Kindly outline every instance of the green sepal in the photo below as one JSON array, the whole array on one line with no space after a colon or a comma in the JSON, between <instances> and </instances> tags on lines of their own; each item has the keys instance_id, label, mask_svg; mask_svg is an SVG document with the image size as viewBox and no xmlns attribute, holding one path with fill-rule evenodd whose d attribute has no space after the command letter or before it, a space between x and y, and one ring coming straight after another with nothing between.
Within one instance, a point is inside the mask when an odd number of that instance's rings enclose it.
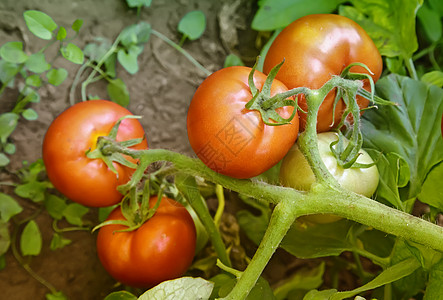
<instances>
[{"instance_id":1,"label":"green sepal","mask_svg":"<svg viewBox=\"0 0 443 300\"><path fill-rule=\"evenodd\" d=\"M276 75L284 62L283 61L277 65L271 70L266 79L261 91L258 90L254 83L253 76L257 66L258 60L257 60L248 76L248 83L253 97L244 107L250 110L255 110L260 113L263 123L270 126L278 126L288 124L294 118L297 111L297 101L287 99L287 96L282 96L280 93L271 98L271 87ZM295 107L290 117L286 118L281 117L277 112L276 109L287 106Z\"/></svg>"}]
</instances>

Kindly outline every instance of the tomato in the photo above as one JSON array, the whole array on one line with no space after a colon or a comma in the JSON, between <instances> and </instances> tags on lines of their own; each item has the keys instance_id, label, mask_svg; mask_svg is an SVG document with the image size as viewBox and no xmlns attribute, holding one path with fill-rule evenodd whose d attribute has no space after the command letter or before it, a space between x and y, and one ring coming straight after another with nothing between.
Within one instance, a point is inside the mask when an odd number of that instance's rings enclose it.
<instances>
[{"instance_id":1,"label":"tomato","mask_svg":"<svg viewBox=\"0 0 443 300\"><path fill-rule=\"evenodd\" d=\"M318 145L321 158L328 170L343 188L368 197L372 196L377 188L379 180L379 173L377 167L374 165L368 168L349 168L345 169L339 165L330 147L333 142L338 140L338 134L334 132L324 132L318 134ZM301 151L297 142L291 149L285 157L282 162L280 170L280 180L282 185L295 188L296 190L309 191L312 185L315 181L315 177L308 162ZM309 220L318 223L323 223L337 220L339 217L327 214L323 215L315 215L309 216ZM372 164L374 161L365 150L361 149L360 154L356 162L362 164ZM347 139L344 144L347 145Z\"/></svg>"},{"instance_id":2,"label":"tomato","mask_svg":"<svg viewBox=\"0 0 443 300\"><path fill-rule=\"evenodd\" d=\"M106 225L100 229L97 238L97 253L102 264L109 274L121 283L135 287L144 288L152 287L163 281L172 279L182 276L191 264L195 253L196 241L196 230L191 216L183 206L174 200L164 197L154 215L138 228L133 231L122 232L126 227L122 225ZM109 216L107 220L125 220L118 206ZM155 205L158 197L150 197L150 207Z\"/></svg>"},{"instance_id":3,"label":"tomato","mask_svg":"<svg viewBox=\"0 0 443 300\"><path fill-rule=\"evenodd\" d=\"M289 124L278 126L269 126L264 123L258 111L246 109L245 105L252 97L248 82L248 78L251 68L235 66L222 69L212 74L202 82L195 93L192 100L188 111L187 120L188 137L191 146L199 158L210 168L217 172L236 178L251 178L264 172L281 160L296 140L298 133L298 115ZM257 89L261 90L267 76L257 70L254 74L254 82ZM271 96L288 90L279 80L274 80L271 87ZM290 117L294 108L290 106L277 109L278 114L285 118Z\"/></svg>"},{"instance_id":4,"label":"tomato","mask_svg":"<svg viewBox=\"0 0 443 300\"><path fill-rule=\"evenodd\" d=\"M111 129L120 118L127 115L132 115L128 110L115 103L105 100L92 100L73 105L59 115L48 128L43 143L43 158L48 176L54 187L71 200L87 206L96 207L110 206L117 203L122 199L122 195L117 191L117 186L125 184L135 170L117 163L113 164L119 174L118 178L101 159L91 159L85 156L89 149L93 150L96 146L97 137L108 135ZM121 141L139 138L145 138L141 143L131 148L138 149L147 149L147 143L144 130L139 121L135 119L126 119L121 122L117 135L117 140ZM127 157L129 161L136 162L131 158Z\"/></svg>"},{"instance_id":5,"label":"tomato","mask_svg":"<svg viewBox=\"0 0 443 300\"><path fill-rule=\"evenodd\" d=\"M373 73L372 77L375 83L382 73L382 60L377 48L369 36L357 23L343 16L328 14L316 14L303 17L288 25L276 38L272 44L265 58L263 70L267 74L276 65L284 59L284 63L276 77L290 89L303 86L312 89L318 89L334 75L339 75L345 67L352 63L357 62L365 64ZM341 99L338 103L333 117L333 110L336 91L331 91L326 97L319 110L317 122L317 132L329 131L341 119L345 105ZM358 95L357 100L361 108L368 107L369 101ZM299 106L305 111L308 109L304 96L299 95ZM351 67L351 72L362 73L368 73L364 68L357 66ZM306 120L306 114L300 112L300 127L304 128ZM370 90L369 80L364 80L364 88Z\"/></svg>"}]
</instances>

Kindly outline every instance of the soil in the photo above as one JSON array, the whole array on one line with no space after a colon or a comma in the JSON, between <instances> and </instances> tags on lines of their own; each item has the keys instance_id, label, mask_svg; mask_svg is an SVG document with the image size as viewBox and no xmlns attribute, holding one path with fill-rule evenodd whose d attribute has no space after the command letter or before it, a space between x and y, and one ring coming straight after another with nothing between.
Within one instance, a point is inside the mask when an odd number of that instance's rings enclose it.
<instances>
[{"instance_id":1,"label":"soil","mask_svg":"<svg viewBox=\"0 0 443 300\"><path fill-rule=\"evenodd\" d=\"M186 126L186 112L193 94L205 75L174 49L153 35L139 58L140 69L134 76L118 67L118 77L122 78L128 87L130 95L129 110L143 117L141 122L146 130L150 148L165 148L193 156L187 139ZM151 7L142 9L140 20L150 23L153 28L177 42L182 38L177 31L177 23L187 12L198 9L206 13L207 27L202 37L195 41L187 41L182 47L211 72L221 68L225 58L230 52L239 55L246 64L252 64L258 52L254 45L256 34L249 27L254 8L247 0L204 1L200 0L153 0ZM69 28L78 17L85 22L74 42L82 48L96 37L103 37L113 41L123 28L137 22L137 10L128 8L125 0L108 0L104 1L86 0L1 0L0 5L0 38L1 44L11 41L24 41L26 52L35 54L46 42L38 39L29 32L23 20L23 12L27 10L40 10L51 16L58 25ZM97 257L95 247L95 235L87 231L76 231L64 233L64 237L73 240L71 244L59 250L53 251L48 248L53 233L51 217L44 210L36 219L43 236L43 249L41 254L29 261L30 268L70 299L102 299L113 290L121 289L102 267ZM69 73L67 80L57 87L47 85L39 89L41 101L30 106L37 111L39 118L33 122L22 119L10 139L16 146L16 153L10 157L11 163L0 174L0 181L16 182L17 178L13 174L21 167L23 161L33 162L41 157L41 146L44 134L52 120L70 105L69 95L74 76L79 67L58 57L53 65L66 68ZM1 299L44 299L49 290L34 278L17 262L10 250L6 256L6 267L0 272ZM29 201L18 198L10 187L0 185L0 192L8 194L18 200L24 209L18 219L24 218L35 210L36 205ZM0 113L11 111L17 97L17 89L7 89L0 102ZM101 81L88 87L88 94L107 99L106 85ZM91 222L97 222L97 211L92 209L84 219ZM80 101L80 92L78 88L74 93L74 101ZM56 50L50 50L46 57L54 55ZM69 225L61 223L60 227Z\"/></svg>"}]
</instances>

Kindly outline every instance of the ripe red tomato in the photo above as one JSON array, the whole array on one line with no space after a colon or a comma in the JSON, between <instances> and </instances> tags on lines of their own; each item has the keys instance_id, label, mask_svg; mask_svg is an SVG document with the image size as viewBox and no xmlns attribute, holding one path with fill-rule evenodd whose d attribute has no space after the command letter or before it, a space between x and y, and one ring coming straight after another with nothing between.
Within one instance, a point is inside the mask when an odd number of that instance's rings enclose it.
<instances>
[{"instance_id":1,"label":"ripe red tomato","mask_svg":"<svg viewBox=\"0 0 443 300\"><path fill-rule=\"evenodd\" d=\"M256 176L267 170L281 160L296 140L298 133L298 116L296 115L289 125L271 126L264 124L258 111L245 109L245 104L253 98L248 83L248 78L251 68L235 66L222 69L214 73L204 80L194 95L188 111L187 120L188 138L193 149L199 158L210 168L217 172L236 178L248 178ZM271 89L271 96L288 90L283 83L274 79ZM254 74L254 81L257 89L261 90L267 76L257 70ZM293 107L284 107L277 110L280 115L285 118L290 117L293 111Z\"/></svg>"},{"instance_id":2,"label":"ripe red tomato","mask_svg":"<svg viewBox=\"0 0 443 300\"><path fill-rule=\"evenodd\" d=\"M266 74L276 65L285 59L284 63L276 77L290 89L303 86L313 89L318 89L334 75L339 75L345 67L352 63L357 62L365 64L373 73L372 77L375 83L380 76L382 69L382 60L377 48L369 36L357 23L343 16L330 14L316 14L303 17L288 25L277 37L272 44L266 56L263 69ZM332 90L325 99L320 108L317 123L317 132L329 131L340 120L345 108L343 101L339 101L336 107L335 116L333 117L334 100L336 92ZM369 101L358 95L358 103L361 108L368 107ZM306 112L307 108L304 96L299 95L299 106ZM351 72L362 73L368 73L364 68L355 66L351 68ZM306 114L300 113L301 128L305 128ZM364 88L370 90L369 80L364 81Z\"/></svg>"},{"instance_id":3,"label":"ripe red tomato","mask_svg":"<svg viewBox=\"0 0 443 300\"><path fill-rule=\"evenodd\" d=\"M145 288L151 287L163 281L172 279L182 276L191 264L195 253L196 239L196 230L192 218L186 209L180 203L168 198L163 198L155 214L139 228L133 231L118 232L128 227L121 225L106 225L100 229L97 238L97 250L98 256L103 266L111 276L120 282L134 287ZM125 220L118 206L110 215L107 220ZM158 197L151 197L150 202L152 208L155 204Z\"/></svg>"},{"instance_id":4,"label":"ripe red tomato","mask_svg":"<svg viewBox=\"0 0 443 300\"><path fill-rule=\"evenodd\" d=\"M120 118L127 115L132 115L128 110L115 103L105 100L92 100L73 105L58 116L49 127L43 142L43 158L48 176L54 187L71 200L87 206L96 207L110 206L117 203L122 199L122 195L116 190L117 186L127 183L134 170L116 163L113 164L119 174L118 178L106 165L101 159L91 159L85 156L88 149L95 149L98 136L108 135L111 129ZM135 119L124 119L120 125L116 140L121 141L139 138L145 138L141 143L131 148L138 149L147 149L147 143L144 130L139 121ZM127 157L129 161L136 162L131 158Z\"/></svg>"}]
</instances>

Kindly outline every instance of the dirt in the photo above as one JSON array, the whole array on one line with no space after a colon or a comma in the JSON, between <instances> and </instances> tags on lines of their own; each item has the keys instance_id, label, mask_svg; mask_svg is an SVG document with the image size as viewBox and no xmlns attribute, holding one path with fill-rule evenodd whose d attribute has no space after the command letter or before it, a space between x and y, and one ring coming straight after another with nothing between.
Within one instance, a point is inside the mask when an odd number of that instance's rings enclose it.
<instances>
[{"instance_id":1,"label":"dirt","mask_svg":"<svg viewBox=\"0 0 443 300\"><path fill-rule=\"evenodd\" d=\"M186 137L186 112L193 94L205 75L174 49L153 35L139 58L140 70L132 76L120 67L117 74L128 86L130 97L129 109L142 117L141 123L146 130L150 148L163 148L193 155ZM255 33L248 29L253 11L250 1L230 0L220 1L186 0L153 0L151 7L142 9L140 20L150 23L153 28L177 42L181 39L176 27L179 21L186 12L198 9L203 11L207 18L206 31L200 39L186 42L183 48L211 72L221 68L227 53L237 53L248 64L252 63L257 52L254 46ZM11 41L24 41L26 52L35 53L46 43L32 35L25 26L22 12L32 9L43 11L52 17L57 24L68 28L78 17L84 20L79 36L73 41L82 48L96 37L104 37L112 41L124 27L137 22L136 10L128 8L125 0L108 0L104 1L84 0L1 0L0 5L0 38L1 44ZM71 244L59 250L53 251L48 248L53 233L52 220L44 210L36 219L43 235L43 252L29 261L30 268L37 274L71 299L102 299L110 292L119 288L114 280L105 272L97 258L95 247L95 235L87 231L76 231L64 233L64 237L72 240ZM69 92L78 66L59 58L53 63L58 67L65 67L69 73L68 79L59 87L45 86L40 89L41 101L30 106L40 115L36 121L21 120L11 139L16 146L16 153L10 157L11 163L0 173L0 181L17 181L13 175L22 165L23 161L33 162L41 157L41 146L45 131L56 116L70 106ZM0 272L1 299L44 299L48 289L29 274L17 261L9 250L6 256L6 267ZM14 195L12 188L0 184L0 191L13 196L24 208L21 219L35 210L35 205ZM17 96L17 90L7 89L0 102L0 113L10 111ZM88 87L88 93L106 99L106 87L102 81ZM91 222L97 222L97 211L92 209L85 219ZM76 102L80 101L80 92L78 88L74 93ZM54 54L55 50L49 50L48 57ZM68 225L61 222L60 227Z\"/></svg>"}]
</instances>

